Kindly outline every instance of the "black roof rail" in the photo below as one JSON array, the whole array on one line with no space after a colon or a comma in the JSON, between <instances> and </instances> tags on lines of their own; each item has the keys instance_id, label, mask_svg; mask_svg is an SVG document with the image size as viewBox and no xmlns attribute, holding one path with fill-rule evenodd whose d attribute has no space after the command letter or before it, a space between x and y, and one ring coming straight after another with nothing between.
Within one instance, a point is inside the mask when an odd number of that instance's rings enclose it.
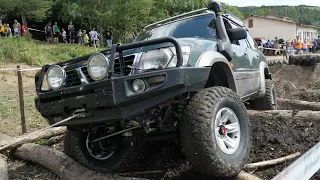
<instances>
[{"instance_id":1,"label":"black roof rail","mask_svg":"<svg viewBox=\"0 0 320 180\"><path fill-rule=\"evenodd\" d=\"M160 23L165 23L170 21L175 20L182 17L193 14L202 12L208 10L206 11L210 11L206 8L201 8L203 9L199 9L185 13L175 16L159 21L151 24L144 27L144 29L146 29L162 24Z\"/></svg>"},{"instance_id":2,"label":"black roof rail","mask_svg":"<svg viewBox=\"0 0 320 180\"><path fill-rule=\"evenodd\" d=\"M225 12L224 16L228 17L229 18L234 21L234 22L240 24L238 25L244 26L244 24L242 20L235 15L229 11L228 10L224 10Z\"/></svg>"}]
</instances>

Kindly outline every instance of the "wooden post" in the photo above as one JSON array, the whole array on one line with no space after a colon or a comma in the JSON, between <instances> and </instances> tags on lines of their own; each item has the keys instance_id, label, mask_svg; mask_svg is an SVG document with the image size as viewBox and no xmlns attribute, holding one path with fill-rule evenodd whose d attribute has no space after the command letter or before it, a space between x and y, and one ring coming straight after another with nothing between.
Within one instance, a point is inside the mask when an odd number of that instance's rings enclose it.
<instances>
[{"instance_id":1,"label":"wooden post","mask_svg":"<svg viewBox=\"0 0 320 180\"><path fill-rule=\"evenodd\" d=\"M24 97L23 90L22 73L20 67L21 66L17 66L18 72L17 70L18 80L19 97L20 104L20 108L21 120L22 133L26 133L27 132L26 129L25 115L24 110Z\"/></svg>"}]
</instances>

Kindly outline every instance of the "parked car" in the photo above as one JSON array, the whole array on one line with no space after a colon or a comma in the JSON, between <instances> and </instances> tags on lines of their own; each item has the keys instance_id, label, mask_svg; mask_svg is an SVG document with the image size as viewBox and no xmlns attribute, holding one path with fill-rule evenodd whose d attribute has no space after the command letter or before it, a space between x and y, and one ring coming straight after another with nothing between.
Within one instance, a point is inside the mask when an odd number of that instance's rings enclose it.
<instances>
[{"instance_id":1,"label":"parked car","mask_svg":"<svg viewBox=\"0 0 320 180\"><path fill-rule=\"evenodd\" d=\"M178 139L187 158L192 164L195 170L204 175L218 177L232 177L239 173L245 163L250 151L250 123L244 102L249 102L254 109L263 110L277 109L275 87L271 80L271 75L265 58L258 48L254 40L243 26L242 21L231 14L222 14L220 2L213 2L205 8L163 20L145 27L145 31L138 36L133 43L113 46L109 49L99 52L52 65L45 65L36 75L35 80L37 95L35 102L37 109L48 121L51 125L69 127L64 142L65 153L87 168L97 171L109 173L118 168L128 155L129 150L137 144L140 139L155 136L165 136L171 134Z\"/></svg>"}]
</instances>

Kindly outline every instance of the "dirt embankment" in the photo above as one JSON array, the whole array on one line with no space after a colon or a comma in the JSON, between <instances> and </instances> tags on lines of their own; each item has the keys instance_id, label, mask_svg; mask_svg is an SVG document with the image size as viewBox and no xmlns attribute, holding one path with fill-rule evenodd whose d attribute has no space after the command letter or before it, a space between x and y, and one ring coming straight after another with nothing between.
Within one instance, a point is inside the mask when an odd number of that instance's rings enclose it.
<instances>
[{"instance_id":1,"label":"dirt embankment","mask_svg":"<svg viewBox=\"0 0 320 180\"><path fill-rule=\"evenodd\" d=\"M320 102L320 64L314 66L305 66L283 65L275 65L270 67L272 74L273 79L276 84L277 88L277 94L278 98L294 99L299 100L311 101Z\"/></svg>"}]
</instances>

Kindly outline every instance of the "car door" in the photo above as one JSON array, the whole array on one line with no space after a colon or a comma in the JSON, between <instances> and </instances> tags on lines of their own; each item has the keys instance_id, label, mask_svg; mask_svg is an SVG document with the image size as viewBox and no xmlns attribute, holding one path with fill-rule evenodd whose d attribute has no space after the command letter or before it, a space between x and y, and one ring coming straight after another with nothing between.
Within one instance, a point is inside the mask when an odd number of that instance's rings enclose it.
<instances>
[{"instance_id":1,"label":"car door","mask_svg":"<svg viewBox=\"0 0 320 180\"><path fill-rule=\"evenodd\" d=\"M252 37L248 31L247 29L247 36L246 40L248 45L247 52L248 57L251 65L251 70L248 70L251 72L251 76L249 84L250 86L249 94L253 94L258 92L261 86L261 76L259 68L260 67L260 63L264 57L262 53L259 50L257 45Z\"/></svg>"},{"instance_id":2,"label":"car door","mask_svg":"<svg viewBox=\"0 0 320 180\"><path fill-rule=\"evenodd\" d=\"M235 79L235 83L237 87L238 94L243 100L247 100L247 99L253 92L252 75L253 77L252 68L252 59L254 55L250 50L249 52L250 45L249 45L247 40L245 39L244 39L232 42L233 53L233 57L231 62L233 65L233 72ZM241 27L230 21L227 23L229 24L229 28L236 28ZM228 28L227 25L226 28Z\"/></svg>"}]
</instances>

